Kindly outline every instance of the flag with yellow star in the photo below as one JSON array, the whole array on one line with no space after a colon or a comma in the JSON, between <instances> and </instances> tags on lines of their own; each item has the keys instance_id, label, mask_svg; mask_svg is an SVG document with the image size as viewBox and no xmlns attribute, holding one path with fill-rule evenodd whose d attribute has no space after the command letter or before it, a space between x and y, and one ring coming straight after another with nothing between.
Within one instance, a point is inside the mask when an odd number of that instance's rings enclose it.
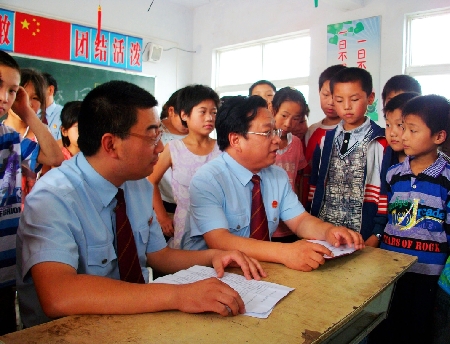
<instances>
[{"instance_id":1,"label":"flag with yellow star","mask_svg":"<svg viewBox=\"0 0 450 344\"><path fill-rule=\"evenodd\" d=\"M19 12L15 12L15 28L14 51L20 53L36 56L64 60L70 60L70 47L71 27L71 23L41 17Z\"/></svg>"}]
</instances>

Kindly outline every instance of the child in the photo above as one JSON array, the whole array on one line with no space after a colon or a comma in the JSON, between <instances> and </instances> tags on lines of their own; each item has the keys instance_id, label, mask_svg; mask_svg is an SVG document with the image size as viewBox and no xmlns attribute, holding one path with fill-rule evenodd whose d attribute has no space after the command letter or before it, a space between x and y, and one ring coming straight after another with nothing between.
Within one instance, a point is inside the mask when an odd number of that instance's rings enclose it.
<instances>
[{"instance_id":1,"label":"child","mask_svg":"<svg viewBox=\"0 0 450 344\"><path fill-rule=\"evenodd\" d=\"M404 132L402 136L404 151L407 156L403 162L391 167L388 171L386 180L389 185L388 194L388 223L385 228L381 244L382 249L408 254L416 256L418 260L397 283L388 317L373 334L379 343L429 343L432 337L431 324L433 306L436 294L438 278L443 269L448 253L448 244L450 240L448 229L450 222L450 166L437 150L448 138L450 119L450 105L447 99L438 95L417 96L406 103L403 109Z\"/></svg>"},{"instance_id":2,"label":"child","mask_svg":"<svg viewBox=\"0 0 450 344\"><path fill-rule=\"evenodd\" d=\"M301 200L302 204L308 204L308 199L309 180L311 173L311 160L316 146L319 145L326 132L334 129L341 120L339 116L338 116L334 107L333 98L330 89L330 80L335 74L346 67L342 65L334 65L325 69L319 76L319 87L320 105L322 110L325 115L324 119L310 126L305 136L305 157L308 164L303 171L302 182L303 191Z\"/></svg>"},{"instance_id":3,"label":"child","mask_svg":"<svg viewBox=\"0 0 450 344\"><path fill-rule=\"evenodd\" d=\"M0 219L0 310L0 335L14 331L16 327L15 307L16 243L16 233L21 210L21 170L18 165L38 172L41 163L56 165L60 164L63 159L62 154L56 142L48 131L45 125L41 123L34 111L30 106L28 96L24 88L19 86L20 80L20 70L16 61L5 52L0 50L0 100L2 105L0 109L0 117L6 114L14 103L14 111L20 119L26 123L34 133L39 141L40 149L37 143L23 137L12 128L0 123L0 140L2 149L0 153L1 159L0 176L2 205L0 209L2 215ZM18 156L18 163L12 163L12 156Z\"/></svg>"},{"instance_id":4,"label":"child","mask_svg":"<svg viewBox=\"0 0 450 344\"><path fill-rule=\"evenodd\" d=\"M176 90L171 96L163 107L161 114L161 123L162 135L161 140L164 146L170 141L183 138L188 134L189 129L183 125L180 115L178 96L180 90ZM159 183L159 188L165 211L173 217L176 207L176 203L174 199L171 183L172 179L172 169L168 168ZM173 236L173 232L165 233L166 240Z\"/></svg>"},{"instance_id":5,"label":"child","mask_svg":"<svg viewBox=\"0 0 450 344\"><path fill-rule=\"evenodd\" d=\"M215 140L208 136L214 130L216 113L219 106L219 97L211 88L201 85L192 85L181 89L178 97L180 108L180 114L183 125L190 129L186 138L171 141L166 145L164 151L160 154L159 159L149 179L154 185L154 207L158 221L165 234L173 232L173 238L168 245L173 248L179 248L182 237L184 233L185 221L190 202L188 189L190 181L197 169L220 154L220 151ZM158 185L163 175L170 166L172 170L172 188L177 205L173 221L164 209Z\"/></svg>"},{"instance_id":6,"label":"child","mask_svg":"<svg viewBox=\"0 0 450 344\"><path fill-rule=\"evenodd\" d=\"M325 133L326 131L334 129L341 120L339 116L338 116L334 107L333 99L332 95L330 91L330 80L335 74L341 70L347 68L343 65L334 65L327 68L320 74L319 79L319 89L320 105L325 117L324 119L318 122L313 124L309 127L307 132L305 136L305 142L307 147L309 140L316 130L320 129L321 134L311 146L314 150L315 145L318 143Z\"/></svg>"},{"instance_id":7,"label":"child","mask_svg":"<svg viewBox=\"0 0 450 344\"><path fill-rule=\"evenodd\" d=\"M260 80L251 85L249 89L249 96L256 95L260 96L265 99L268 105L268 109L272 112L272 103L274 96L276 92L276 88L273 83L267 80Z\"/></svg>"},{"instance_id":8,"label":"child","mask_svg":"<svg viewBox=\"0 0 450 344\"><path fill-rule=\"evenodd\" d=\"M377 212L380 187L380 171L384 150L387 144L384 134L384 130L366 116L367 106L373 103L375 95L372 90L372 79L370 73L363 69L352 67L340 71L330 80L330 89L334 100L336 112L342 120L334 130L328 131L320 144L315 149L312 162L312 171L310 179L310 192L308 198L311 214L325 221L341 226L345 226L361 234L365 241L374 236L373 229L373 219Z\"/></svg>"},{"instance_id":9,"label":"child","mask_svg":"<svg viewBox=\"0 0 450 344\"><path fill-rule=\"evenodd\" d=\"M403 123L402 110L406 103L411 99L419 95L418 93L411 92L401 93L390 100L386 105L383 110L386 123L386 139L389 145L386 149L383 159L380 173L381 185L377 216L374 219L374 227L373 232L377 239L371 236L369 245L373 247L378 247L385 227L387 222L387 195L388 187L386 179L387 170L392 166L400 162L403 162L406 156L404 152L402 140L403 131Z\"/></svg>"},{"instance_id":10,"label":"child","mask_svg":"<svg viewBox=\"0 0 450 344\"><path fill-rule=\"evenodd\" d=\"M61 112L60 118L61 124L60 128L61 132L61 138L63 147L61 147L62 152L66 161L76 155L80 150L77 143L78 137L78 118L81 106L82 101L72 101L65 104Z\"/></svg>"},{"instance_id":11,"label":"child","mask_svg":"<svg viewBox=\"0 0 450 344\"><path fill-rule=\"evenodd\" d=\"M275 95L273 99L272 106L275 119L275 127L282 130L281 141L277 153L275 165L279 166L287 172L291 186L298 196L299 190L295 183L297 175L307 164L303 152L303 148L300 139L292 134L292 129L297 126L300 122L305 120L306 113L309 112L308 106L304 97L300 91L289 87L286 87L279 90ZM283 242L293 242L298 240L298 237L281 221L278 227L272 236L272 241Z\"/></svg>"},{"instance_id":12,"label":"child","mask_svg":"<svg viewBox=\"0 0 450 344\"><path fill-rule=\"evenodd\" d=\"M410 92L414 92L420 95L422 94L421 87L418 81L412 77L408 75L395 75L388 80L384 86L382 91L382 95L383 107L388 103L390 99L401 93Z\"/></svg>"},{"instance_id":13,"label":"child","mask_svg":"<svg viewBox=\"0 0 450 344\"><path fill-rule=\"evenodd\" d=\"M46 87L46 82L42 74L36 70L29 68L21 69L21 79L20 84L25 90L28 95L30 106L36 114L41 110L41 116L45 117L46 99L46 95L45 91ZM4 124L11 127L20 134L23 138L27 138L31 140L36 141L35 135L28 125L18 116L11 111L4 122ZM34 172L28 169L24 169L22 172L22 204L24 203L25 197L29 194L37 179L37 173ZM48 170L49 167L44 166L43 169Z\"/></svg>"},{"instance_id":14,"label":"child","mask_svg":"<svg viewBox=\"0 0 450 344\"><path fill-rule=\"evenodd\" d=\"M447 344L450 337L450 255L447 260L438 282L439 287L437 288L436 297L433 313L433 344Z\"/></svg>"}]
</instances>

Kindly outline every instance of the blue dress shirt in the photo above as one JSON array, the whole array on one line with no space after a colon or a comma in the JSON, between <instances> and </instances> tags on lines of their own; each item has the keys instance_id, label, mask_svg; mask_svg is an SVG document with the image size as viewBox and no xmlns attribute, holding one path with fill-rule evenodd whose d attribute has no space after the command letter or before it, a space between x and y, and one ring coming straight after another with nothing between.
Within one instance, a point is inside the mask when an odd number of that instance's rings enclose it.
<instances>
[{"instance_id":1,"label":"blue dress shirt","mask_svg":"<svg viewBox=\"0 0 450 344\"><path fill-rule=\"evenodd\" d=\"M191 250L208 249L202 235L215 229L224 228L229 230L232 234L244 237L250 237L251 198L253 185L251 181L253 173L234 160L227 152L201 167L192 178L190 185L190 210L186 220L186 232L182 241L182 248ZM282 168L273 165L261 170L258 174L261 179L261 189L265 209L268 220L270 238L276 229L280 220L289 220L301 214L305 211L291 187L287 174Z\"/></svg>"},{"instance_id":2,"label":"blue dress shirt","mask_svg":"<svg viewBox=\"0 0 450 344\"><path fill-rule=\"evenodd\" d=\"M40 262L60 262L71 266L80 274L87 274L120 279L117 261L115 237L115 215L113 210L117 202L115 198L118 189L94 170L83 154L79 153L76 157L66 161L58 168L51 170L38 181L26 199L24 211L20 220L17 238L17 264L18 270L17 283L23 323L27 326L32 326L49 320L43 313L36 295L30 269ZM121 187L124 191L128 215L132 228L142 271L145 281L149 281L149 274L146 265L146 253L156 252L167 246L152 208L153 186L145 179L125 182Z\"/></svg>"},{"instance_id":3,"label":"blue dress shirt","mask_svg":"<svg viewBox=\"0 0 450 344\"><path fill-rule=\"evenodd\" d=\"M46 112L46 118L48 123L48 127L53 137L57 140L61 139L61 133L60 129L61 125L61 112L63 108L64 107L54 102L49 106L47 107Z\"/></svg>"}]
</instances>

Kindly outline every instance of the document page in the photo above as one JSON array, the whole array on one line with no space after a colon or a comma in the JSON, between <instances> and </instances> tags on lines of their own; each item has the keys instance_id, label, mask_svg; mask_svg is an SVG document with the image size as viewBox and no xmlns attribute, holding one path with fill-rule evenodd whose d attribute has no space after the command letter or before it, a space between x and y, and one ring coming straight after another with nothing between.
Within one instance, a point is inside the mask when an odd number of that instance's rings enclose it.
<instances>
[{"instance_id":1,"label":"document page","mask_svg":"<svg viewBox=\"0 0 450 344\"><path fill-rule=\"evenodd\" d=\"M337 257L350 254L357 250L353 247L351 247L347 245L342 245L338 247L335 247L326 241L324 240L307 240L310 242L317 243L322 245L329 249L334 255L334 256L323 255L325 259L330 259L337 258Z\"/></svg>"},{"instance_id":2,"label":"document page","mask_svg":"<svg viewBox=\"0 0 450 344\"><path fill-rule=\"evenodd\" d=\"M239 293L244 302L246 309L245 315L260 318L267 318L278 301L285 297L288 293L295 289L277 284L263 281L251 280L246 280L244 276L236 274L225 272L224 276L220 280L227 284ZM182 270L174 274L161 277L153 281L153 283L180 284L184 284L191 283L212 277L218 277L215 271L212 267L194 266L186 270Z\"/></svg>"}]
</instances>

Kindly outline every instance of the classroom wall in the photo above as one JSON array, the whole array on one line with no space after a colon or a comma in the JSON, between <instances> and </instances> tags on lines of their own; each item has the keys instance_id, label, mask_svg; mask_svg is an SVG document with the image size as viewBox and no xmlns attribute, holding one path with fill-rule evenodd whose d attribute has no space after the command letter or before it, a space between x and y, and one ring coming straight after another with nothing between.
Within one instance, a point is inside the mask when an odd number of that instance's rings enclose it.
<instances>
[{"instance_id":1,"label":"classroom wall","mask_svg":"<svg viewBox=\"0 0 450 344\"><path fill-rule=\"evenodd\" d=\"M350 11L342 11L329 5L332 1L325 2L320 0L318 8L314 8L314 0L219 0L195 9L194 18L193 44L197 51L193 60L193 77L195 82L211 84L212 53L215 48L221 47L302 30L310 29L311 39L311 52L310 91L309 104L311 109L310 124L324 118L319 105L318 88L318 78L322 70L326 68L326 29L329 24L381 15L381 59L380 80L381 86L393 75L403 73L403 36L405 14L450 6L450 2L446 0L364 0L364 7Z\"/></svg>"},{"instance_id":2,"label":"classroom wall","mask_svg":"<svg viewBox=\"0 0 450 344\"><path fill-rule=\"evenodd\" d=\"M152 1L132 0L101 0L97 1L89 0L41 0L37 1L23 0L0 0L0 7L12 10L25 12L93 27L97 27L97 7L101 2L102 10L102 29L136 36L144 38L144 44L150 41L162 45L165 49L176 47L192 51L193 31L193 15L192 10L165 0L155 0L149 12L147 11ZM192 54L175 49L163 52L162 58L159 63L143 62L143 74L156 76L156 88L155 95L161 106L175 90L192 82Z\"/></svg>"}]
</instances>

